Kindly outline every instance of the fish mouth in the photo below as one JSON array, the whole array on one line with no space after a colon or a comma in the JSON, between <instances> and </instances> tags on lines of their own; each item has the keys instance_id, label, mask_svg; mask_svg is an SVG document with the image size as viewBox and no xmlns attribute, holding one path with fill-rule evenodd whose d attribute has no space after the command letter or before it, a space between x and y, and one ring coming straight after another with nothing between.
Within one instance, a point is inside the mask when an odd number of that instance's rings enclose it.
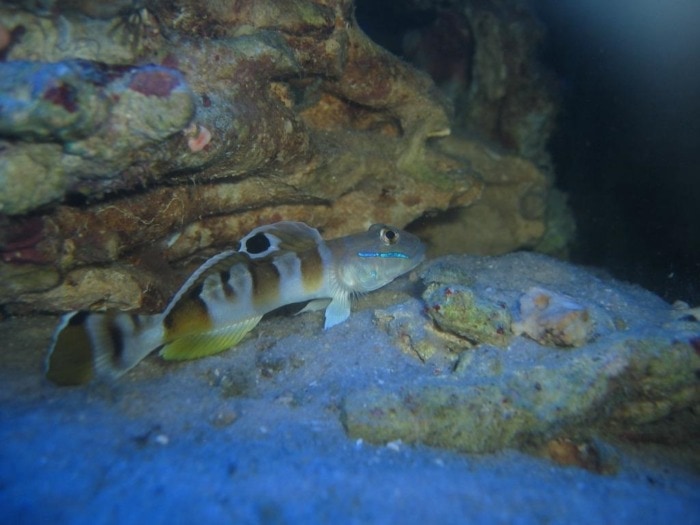
<instances>
[{"instance_id":1,"label":"fish mouth","mask_svg":"<svg viewBox=\"0 0 700 525\"><path fill-rule=\"evenodd\" d=\"M417 251L417 258L419 263L424 261L426 258L427 248L425 244L421 242Z\"/></svg>"},{"instance_id":2,"label":"fish mouth","mask_svg":"<svg viewBox=\"0 0 700 525\"><path fill-rule=\"evenodd\" d=\"M424 248L420 250L420 251L415 258L412 268L414 268L418 266L426 260L426 249Z\"/></svg>"},{"instance_id":3,"label":"fish mouth","mask_svg":"<svg viewBox=\"0 0 700 525\"><path fill-rule=\"evenodd\" d=\"M406 264L410 266L410 270L425 260L426 254L426 246L416 238L416 244L407 249L401 250L402 257Z\"/></svg>"},{"instance_id":4,"label":"fish mouth","mask_svg":"<svg viewBox=\"0 0 700 525\"><path fill-rule=\"evenodd\" d=\"M408 234L412 236L410 237L414 244L413 249L408 250L409 258L415 262L415 265L417 265L424 261L426 257L427 247L425 243L423 243L416 235Z\"/></svg>"}]
</instances>

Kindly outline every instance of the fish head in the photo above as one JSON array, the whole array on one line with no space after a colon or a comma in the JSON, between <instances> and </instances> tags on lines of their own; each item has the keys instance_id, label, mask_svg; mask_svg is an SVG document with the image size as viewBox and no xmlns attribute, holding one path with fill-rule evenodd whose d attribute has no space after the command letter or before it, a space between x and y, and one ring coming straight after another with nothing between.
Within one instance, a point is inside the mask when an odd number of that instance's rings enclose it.
<instances>
[{"instance_id":1,"label":"fish head","mask_svg":"<svg viewBox=\"0 0 700 525\"><path fill-rule=\"evenodd\" d=\"M334 259L337 266L336 273L340 283L349 291L362 293L375 290L389 283L399 276L413 269L425 258L425 247L418 237L397 228L382 224L374 224L366 232L345 237L336 241L341 241Z\"/></svg>"}]
</instances>

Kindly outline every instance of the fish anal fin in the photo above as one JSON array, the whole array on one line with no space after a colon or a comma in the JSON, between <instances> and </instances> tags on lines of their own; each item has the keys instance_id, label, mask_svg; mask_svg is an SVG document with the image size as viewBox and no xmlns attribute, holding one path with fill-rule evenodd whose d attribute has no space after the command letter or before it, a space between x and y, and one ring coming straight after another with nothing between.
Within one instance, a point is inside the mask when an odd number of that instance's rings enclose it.
<instances>
[{"instance_id":1,"label":"fish anal fin","mask_svg":"<svg viewBox=\"0 0 700 525\"><path fill-rule=\"evenodd\" d=\"M239 343L245 335L249 332L259 323L261 316L256 316L213 330L184 335L164 345L160 351L162 359L175 361L184 360L190 360L212 355L223 351Z\"/></svg>"}]
</instances>

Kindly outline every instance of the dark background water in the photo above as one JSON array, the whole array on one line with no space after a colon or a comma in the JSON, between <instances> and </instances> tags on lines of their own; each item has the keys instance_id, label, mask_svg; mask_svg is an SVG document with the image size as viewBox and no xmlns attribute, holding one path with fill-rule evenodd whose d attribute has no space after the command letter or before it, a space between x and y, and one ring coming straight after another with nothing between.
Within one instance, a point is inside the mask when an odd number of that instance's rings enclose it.
<instances>
[{"instance_id":1,"label":"dark background water","mask_svg":"<svg viewBox=\"0 0 700 525\"><path fill-rule=\"evenodd\" d=\"M532 2L548 31L541 59L558 75L563 104L561 116L550 146L559 187L568 193L579 231L572 252L573 261L605 267L615 276L642 284L671 301L681 299L696 303L700 301L700 29L700 3L696 0L583 0L579 1L539 0Z\"/></svg>"},{"instance_id":2,"label":"dark background water","mask_svg":"<svg viewBox=\"0 0 700 525\"><path fill-rule=\"evenodd\" d=\"M700 0L531 0L533 10L546 29L546 37L540 50L540 59L556 76L562 106L550 147L556 175L556 186L568 193L578 232L570 250L572 262L603 268L616 277L643 285L670 301L679 299L698 304L700 297ZM405 3L388 0L357 0L357 21L373 39L399 55L403 33L429 23L436 12L404 9Z\"/></svg>"}]
</instances>

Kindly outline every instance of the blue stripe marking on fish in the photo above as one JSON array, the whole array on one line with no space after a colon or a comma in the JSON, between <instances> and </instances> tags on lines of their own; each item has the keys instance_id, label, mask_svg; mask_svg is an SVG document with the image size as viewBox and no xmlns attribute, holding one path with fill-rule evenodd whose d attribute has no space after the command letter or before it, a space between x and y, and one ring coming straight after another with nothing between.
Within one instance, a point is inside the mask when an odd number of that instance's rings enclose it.
<instances>
[{"instance_id":1,"label":"blue stripe marking on fish","mask_svg":"<svg viewBox=\"0 0 700 525\"><path fill-rule=\"evenodd\" d=\"M407 259L410 257L406 254L401 252L358 252L357 256L364 258L371 258L375 257L384 258L400 258Z\"/></svg>"}]
</instances>

